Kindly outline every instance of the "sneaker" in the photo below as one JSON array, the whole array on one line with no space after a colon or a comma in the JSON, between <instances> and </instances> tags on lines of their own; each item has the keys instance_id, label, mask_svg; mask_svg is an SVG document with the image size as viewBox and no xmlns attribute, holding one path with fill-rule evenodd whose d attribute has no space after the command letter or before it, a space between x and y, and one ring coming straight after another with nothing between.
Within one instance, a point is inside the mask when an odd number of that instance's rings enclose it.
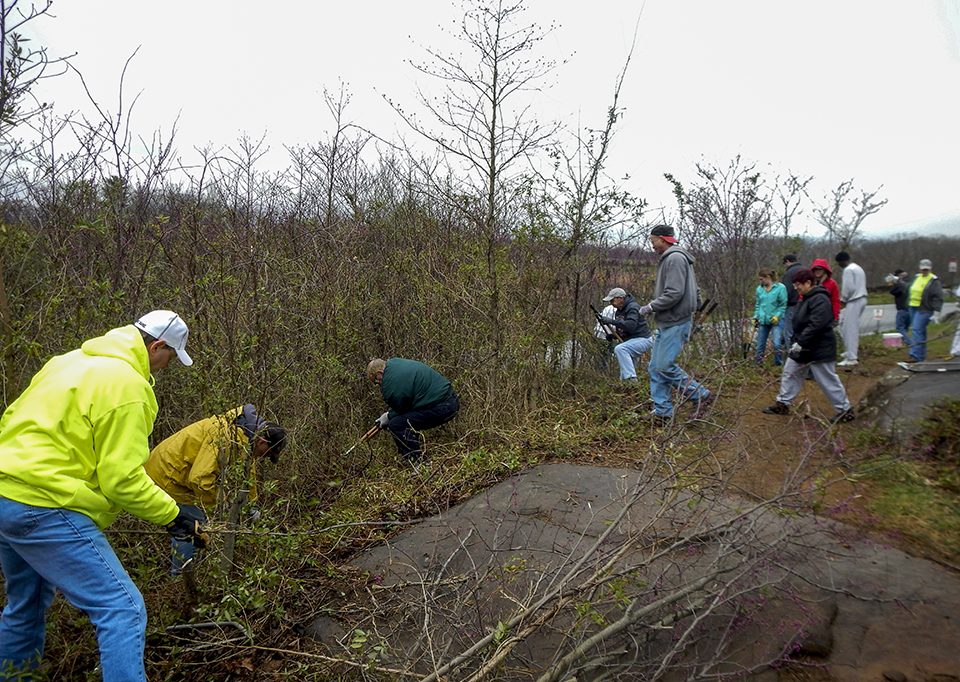
<instances>
[{"instance_id":1,"label":"sneaker","mask_svg":"<svg viewBox=\"0 0 960 682\"><path fill-rule=\"evenodd\" d=\"M859 362L856 360L844 360L837 363L837 367L849 367L856 366Z\"/></svg>"},{"instance_id":2,"label":"sneaker","mask_svg":"<svg viewBox=\"0 0 960 682\"><path fill-rule=\"evenodd\" d=\"M713 394L708 394L707 396L698 401L695 401L694 405L694 409L691 415L691 419L703 419L709 411L711 406L715 401L717 397Z\"/></svg>"},{"instance_id":3,"label":"sneaker","mask_svg":"<svg viewBox=\"0 0 960 682\"><path fill-rule=\"evenodd\" d=\"M767 414L784 415L788 415L790 412L790 406L786 404L782 403L778 401L774 405L762 409L762 412Z\"/></svg>"},{"instance_id":4,"label":"sneaker","mask_svg":"<svg viewBox=\"0 0 960 682\"><path fill-rule=\"evenodd\" d=\"M911 357L910 357L903 362L910 363L915 363L920 361L915 358Z\"/></svg>"},{"instance_id":5,"label":"sneaker","mask_svg":"<svg viewBox=\"0 0 960 682\"><path fill-rule=\"evenodd\" d=\"M845 411L834 416L834 418L830 420L832 424L847 423L853 421L855 418L855 413L852 408Z\"/></svg>"}]
</instances>

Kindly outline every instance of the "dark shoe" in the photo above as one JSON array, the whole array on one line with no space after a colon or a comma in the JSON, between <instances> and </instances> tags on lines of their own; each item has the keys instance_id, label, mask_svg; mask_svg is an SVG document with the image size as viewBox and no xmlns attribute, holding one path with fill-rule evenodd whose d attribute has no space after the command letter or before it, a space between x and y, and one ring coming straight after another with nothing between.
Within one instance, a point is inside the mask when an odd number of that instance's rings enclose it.
<instances>
[{"instance_id":1,"label":"dark shoe","mask_svg":"<svg viewBox=\"0 0 960 682\"><path fill-rule=\"evenodd\" d=\"M690 419L703 419L709 411L711 406L715 401L717 397L713 394L709 394L700 400L695 402L695 406Z\"/></svg>"},{"instance_id":2,"label":"dark shoe","mask_svg":"<svg viewBox=\"0 0 960 682\"><path fill-rule=\"evenodd\" d=\"M790 406L783 403L777 402L772 406L768 407L762 409L762 412L767 414L784 415L788 415L790 412Z\"/></svg>"},{"instance_id":3,"label":"dark shoe","mask_svg":"<svg viewBox=\"0 0 960 682\"><path fill-rule=\"evenodd\" d=\"M850 409L836 415L831 421L832 424L847 423L853 421L855 418L855 413L853 409Z\"/></svg>"},{"instance_id":4,"label":"dark shoe","mask_svg":"<svg viewBox=\"0 0 960 682\"><path fill-rule=\"evenodd\" d=\"M918 360L912 357L908 357L904 362L909 363L914 363L918 362Z\"/></svg>"}]
</instances>

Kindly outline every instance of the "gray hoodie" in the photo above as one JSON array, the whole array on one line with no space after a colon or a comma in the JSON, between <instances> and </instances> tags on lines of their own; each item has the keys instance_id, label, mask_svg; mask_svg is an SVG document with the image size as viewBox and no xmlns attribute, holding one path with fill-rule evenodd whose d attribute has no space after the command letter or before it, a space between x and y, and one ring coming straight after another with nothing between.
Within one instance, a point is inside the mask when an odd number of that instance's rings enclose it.
<instances>
[{"instance_id":1,"label":"gray hoodie","mask_svg":"<svg viewBox=\"0 0 960 682\"><path fill-rule=\"evenodd\" d=\"M660 255L653 299L650 304L655 313L654 318L658 328L666 328L690 321L698 307L700 298L693 268L695 257L677 245L673 245Z\"/></svg>"}]
</instances>

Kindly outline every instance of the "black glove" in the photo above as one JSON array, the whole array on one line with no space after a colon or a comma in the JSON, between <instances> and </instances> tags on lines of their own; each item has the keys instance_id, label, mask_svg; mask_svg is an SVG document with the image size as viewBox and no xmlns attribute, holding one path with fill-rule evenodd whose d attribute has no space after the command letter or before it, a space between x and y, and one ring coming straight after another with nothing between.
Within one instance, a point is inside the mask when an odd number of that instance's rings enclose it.
<instances>
[{"instance_id":1,"label":"black glove","mask_svg":"<svg viewBox=\"0 0 960 682\"><path fill-rule=\"evenodd\" d=\"M753 326L754 328L758 328L759 324L759 320L758 318L754 318L753 321Z\"/></svg>"},{"instance_id":2,"label":"black glove","mask_svg":"<svg viewBox=\"0 0 960 682\"><path fill-rule=\"evenodd\" d=\"M617 321L616 320L615 318L605 317L600 317L599 320L600 323L606 325L615 325Z\"/></svg>"},{"instance_id":3,"label":"black glove","mask_svg":"<svg viewBox=\"0 0 960 682\"><path fill-rule=\"evenodd\" d=\"M612 334L608 334L606 337L606 339L608 342L612 342L616 340L616 336Z\"/></svg>"},{"instance_id":4,"label":"black glove","mask_svg":"<svg viewBox=\"0 0 960 682\"><path fill-rule=\"evenodd\" d=\"M164 528L176 539L182 541L191 541L196 548L205 549L209 543L209 535L201 530L199 521L190 517L181 510L177 517Z\"/></svg>"}]
</instances>

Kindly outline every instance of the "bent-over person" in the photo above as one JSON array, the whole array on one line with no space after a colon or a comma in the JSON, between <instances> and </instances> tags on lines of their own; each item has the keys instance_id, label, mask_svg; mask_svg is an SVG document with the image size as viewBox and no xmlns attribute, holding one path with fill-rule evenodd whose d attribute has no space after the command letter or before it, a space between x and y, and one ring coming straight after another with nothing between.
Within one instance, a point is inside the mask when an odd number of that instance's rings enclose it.
<instances>
[{"instance_id":1,"label":"bent-over person","mask_svg":"<svg viewBox=\"0 0 960 682\"><path fill-rule=\"evenodd\" d=\"M420 431L437 427L453 419L460 409L460 400L449 381L429 366L418 361L400 358L385 360L378 358L368 364L366 374L369 380L380 386L382 397L390 409L375 420L378 427L391 433L403 460L412 464L419 463L421 456Z\"/></svg>"}]
</instances>

